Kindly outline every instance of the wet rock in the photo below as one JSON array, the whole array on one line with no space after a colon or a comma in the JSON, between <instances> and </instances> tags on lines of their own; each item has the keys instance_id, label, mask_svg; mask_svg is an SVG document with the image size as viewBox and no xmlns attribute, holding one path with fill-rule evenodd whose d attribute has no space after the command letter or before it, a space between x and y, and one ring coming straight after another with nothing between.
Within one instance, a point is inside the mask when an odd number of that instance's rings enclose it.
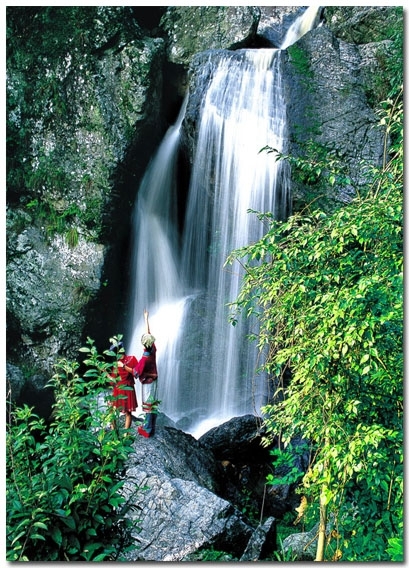
<instances>
[{"instance_id":1,"label":"wet rock","mask_svg":"<svg viewBox=\"0 0 409 568\"><path fill-rule=\"evenodd\" d=\"M224 7L206 6L171 6L161 20L161 25L167 34L168 38L168 56L170 61L188 66L194 54L211 49L230 49L250 44L255 36L260 16L260 11L258 7L246 6L228 6Z\"/></svg>"},{"instance_id":2,"label":"wet rock","mask_svg":"<svg viewBox=\"0 0 409 568\"><path fill-rule=\"evenodd\" d=\"M206 447L211 449L217 459L231 459L233 455L236 460L242 454L246 456L252 455L253 458L257 455L267 456L269 452L261 447L261 439L264 432L261 419L253 415L246 415L234 418L210 430L198 439Z\"/></svg>"},{"instance_id":3,"label":"wet rock","mask_svg":"<svg viewBox=\"0 0 409 568\"><path fill-rule=\"evenodd\" d=\"M383 150L383 133L375 128L377 118L367 99L366 70L369 64L368 59L370 52L366 52L365 60L361 59L363 51L355 45L340 40L325 26L320 26L307 34L287 49L287 55L283 55L283 74L287 92L289 124L290 154L304 156L308 145L315 144L317 149L321 147L329 148L340 157L352 180L352 184L332 188L329 184L324 188L293 184L293 196L296 209L314 200L315 206L330 211L341 204L349 202L356 194L356 188L365 181L362 172L362 159L374 164L380 164Z\"/></svg>"},{"instance_id":4,"label":"wet rock","mask_svg":"<svg viewBox=\"0 0 409 568\"><path fill-rule=\"evenodd\" d=\"M262 441L264 430L260 418L253 415L245 415L240 417L236 417L204 434L199 440L206 448L211 449L218 463L218 477L219 495L228 500L245 513L254 525L258 524L262 518L270 515L280 519L290 506L291 489L288 485L272 486L266 484L266 477L273 472L272 461L270 454L271 446L263 446Z\"/></svg>"},{"instance_id":5,"label":"wet rock","mask_svg":"<svg viewBox=\"0 0 409 568\"><path fill-rule=\"evenodd\" d=\"M217 483L216 478L217 464L212 452L190 435L171 427L159 425L154 436L148 439L137 437L134 446L135 453L130 458L124 492L137 509L129 515L136 521L134 537L139 549L126 555L128 561L144 560L149 561L179 561L203 547L214 547L219 550L223 550L237 557L241 556L252 533L252 529L241 512L230 503L216 495Z\"/></svg>"}]
</instances>

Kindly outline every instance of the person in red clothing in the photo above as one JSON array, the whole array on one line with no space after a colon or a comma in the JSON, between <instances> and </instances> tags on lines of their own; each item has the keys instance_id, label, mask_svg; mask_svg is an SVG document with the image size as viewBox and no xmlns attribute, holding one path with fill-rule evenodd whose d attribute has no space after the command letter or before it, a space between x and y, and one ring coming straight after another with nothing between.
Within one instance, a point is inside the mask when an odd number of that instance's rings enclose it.
<instances>
[{"instance_id":1,"label":"person in red clothing","mask_svg":"<svg viewBox=\"0 0 409 568\"><path fill-rule=\"evenodd\" d=\"M144 309L144 315L146 331L140 339L144 349L143 354L136 367L136 371L142 386L142 407L145 414L144 424L138 427L138 433L145 437L149 437L153 435L155 430L156 416L157 407L159 403L157 399L157 382L158 374L156 362L156 352L155 337L151 334L148 317L148 312Z\"/></svg>"},{"instance_id":2,"label":"person in red clothing","mask_svg":"<svg viewBox=\"0 0 409 568\"><path fill-rule=\"evenodd\" d=\"M132 421L132 413L138 407L134 385L135 383L136 369L138 362L135 356L125 354L122 341L120 341L110 346L110 351L121 355L117 362L117 370L112 373L111 378L116 379L113 385L113 405L121 410L122 413L125 414L125 429L130 428Z\"/></svg>"}]
</instances>

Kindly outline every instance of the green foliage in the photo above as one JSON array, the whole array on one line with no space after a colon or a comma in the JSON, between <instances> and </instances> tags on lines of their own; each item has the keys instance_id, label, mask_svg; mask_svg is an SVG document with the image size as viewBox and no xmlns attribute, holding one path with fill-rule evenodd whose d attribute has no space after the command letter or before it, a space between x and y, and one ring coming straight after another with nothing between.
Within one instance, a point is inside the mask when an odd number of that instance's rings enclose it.
<instances>
[{"instance_id":1,"label":"green foliage","mask_svg":"<svg viewBox=\"0 0 409 568\"><path fill-rule=\"evenodd\" d=\"M283 549L282 544L287 537L291 535L296 533L305 532L305 521L300 525L295 522L296 516L293 511L289 511L285 513L281 519L277 519L277 534L276 539L279 544L280 542L280 550L275 552L274 554L278 559L278 555L281 556L286 553Z\"/></svg>"},{"instance_id":2,"label":"green foliage","mask_svg":"<svg viewBox=\"0 0 409 568\"><path fill-rule=\"evenodd\" d=\"M296 455L304 453L306 449L306 445L304 444L298 447L293 447L291 443L289 443L286 448L276 448L269 451L269 452L273 459L274 469L281 472L278 474L267 474L267 484L272 485L290 485L298 482L303 475L296 465Z\"/></svg>"},{"instance_id":3,"label":"green foliage","mask_svg":"<svg viewBox=\"0 0 409 568\"><path fill-rule=\"evenodd\" d=\"M396 562L403 562L404 558L403 553L403 539L399 538L391 538L387 540L389 545L387 552L390 556L390 560Z\"/></svg>"},{"instance_id":4,"label":"green foliage","mask_svg":"<svg viewBox=\"0 0 409 568\"><path fill-rule=\"evenodd\" d=\"M47 201L41 200L36 198L26 204L26 208L32 213L34 222L41 226L46 226L47 236L51 237L57 234L65 234L66 242L73 249L78 243L79 237L78 230L75 225L71 225L81 216L81 211L77 204L71 204L65 207L61 211L57 211L53 205Z\"/></svg>"},{"instance_id":5,"label":"green foliage","mask_svg":"<svg viewBox=\"0 0 409 568\"><path fill-rule=\"evenodd\" d=\"M301 78L303 86L306 90L311 90L311 82L310 80L313 76L313 74L309 60L304 50L300 46L299 44L295 43L287 48L287 52L289 56L291 62L296 70L298 74Z\"/></svg>"},{"instance_id":6,"label":"green foliage","mask_svg":"<svg viewBox=\"0 0 409 568\"><path fill-rule=\"evenodd\" d=\"M54 388L55 402L50 425L37 417L30 408L12 408L9 402L9 418L7 426L7 482L6 491L7 509L6 532L8 561L84 561L119 560L124 552L134 547L131 540L132 521L124 515L133 505L125 498L122 491L125 481L127 458L132 450L133 435L128 431L116 430L111 427L119 412L109 403L113 398L107 395L107 389L111 390L109 376L113 362L98 354L92 340L88 339L87 346L79 350L86 355L84 374L79 374L79 363L62 360L56 365L56 373L47 386ZM106 352L106 356L114 354Z\"/></svg>"},{"instance_id":7,"label":"green foliage","mask_svg":"<svg viewBox=\"0 0 409 568\"><path fill-rule=\"evenodd\" d=\"M306 210L320 209L328 213L332 212L343 205L343 202L337 201L335 195L345 188L349 194L353 189L356 194L364 191L364 186L356 187L350 175L349 164L345 162L337 150L326 147L311 139L304 141L298 141L297 155L284 154L269 146L263 147L259 152L266 152L273 155L276 161L285 161L290 165L293 184L301 189L303 203L308 203ZM371 169L367 163L361 163L361 174L363 178L366 171ZM335 187L338 192L333 192Z\"/></svg>"},{"instance_id":8,"label":"green foliage","mask_svg":"<svg viewBox=\"0 0 409 568\"><path fill-rule=\"evenodd\" d=\"M380 124L392 142L390 147L385 143L384 167L368 169L368 185L364 195L330 215L320 210L311 211L307 217L297 214L284 221L276 221L269 215L261 214L259 218L270 223L270 229L260 241L232 253L227 262L239 261L247 267L240 294L232 306L232 320L239 312L258 314L260 330L257 340L259 348L269 352L263 368L279 385L272 400L264 409L266 429L271 436L278 436L286 448L296 436L308 440L312 448L311 464L302 481L302 490L309 502L325 510L339 535L336 554L344 560L359 561L384 561L399 553L399 544L403 535L403 204L402 96L400 92L396 99L387 100L382 106ZM292 376L289 387L283 388L283 373L290 369Z\"/></svg>"},{"instance_id":9,"label":"green foliage","mask_svg":"<svg viewBox=\"0 0 409 568\"><path fill-rule=\"evenodd\" d=\"M201 550L196 553L189 556L189 560L197 562L197 561L210 562L230 562L236 560L229 553L222 551L216 550L212 547L210 548Z\"/></svg>"},{"instance_id":10,"label":"green foliage","mask_svg":"<svg viewBox=\"0 0 409 568\"><path fill-rule=\"evenodd\" d=\"M79 239L78 229L75 227L71 227L66 234L66 239L67 243L71 248L75 248L77 246Z\"/></svg>"},{"instance_id":11,"label":"green foliage","mask_svg":"<svg viewBox=\"0 0 409 568\"><path fill-rule=\"evenodd\" d=\"M243 514L248 518L250 522L254 523L255 527L259 522L259 513L254 501L251 490L246 489L241 490L241 502L240 509Z\"/></svg>"},{"instance_id":12,"label":"green foliage","mask_svg":"<svg viewBox=\"0 0 409 568\"><path fill-rule=\"evenodd\" d=\"M297 560L297 554L293 552L291 548L287 549L289 550L284 550L282 538L279 538L280 545L280 549L279 550L274 552L274 559L275 561L286 562L292 562Z\"/></svg>"},{"instance_id":13,"label":"green foliage","mask_svg":"<svg viewBox=\"0 0 409 568\"><path fill-rule=\"evenodd\" d=\"M101 212L98 208L98 204L90 202L82 209L78 204L74 203L66 204L62 199L57 210L55 205L48 200L36 198L29 201L25 206L29 212L33 223L40 227L44 227L48 237L52 238L56 234L64 235L67 243L71 248L75 248L79 240L78 224L84 224L88 229L92 230L99 225ZM99 206L103 205L99 200Z\"/></svg>"}]
</instances>

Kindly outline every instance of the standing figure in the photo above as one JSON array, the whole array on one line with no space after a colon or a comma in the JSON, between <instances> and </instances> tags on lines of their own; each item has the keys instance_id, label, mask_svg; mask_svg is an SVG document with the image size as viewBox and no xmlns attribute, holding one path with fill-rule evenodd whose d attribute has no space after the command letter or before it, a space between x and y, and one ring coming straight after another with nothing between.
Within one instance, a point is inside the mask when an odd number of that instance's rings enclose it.
<instances>
[{"instance_id":1,"label":"standing figure","mask_svg":"<svg viewBox=\"0 0 409 568\"><path fill-rule=\"evenodd\" d=\"M142 408L145 413L144 425L138 427L138 433L143 436L148 438L154 434L157 412L157 407L159 403L157 399L157 381L158 375L156 361L156 354L155 337L151 334L148 317L148 312L144 309L144 315L146 330L140 339L144 349L143 354L138 363L136 369L140 381L142 386Z\"/></svg>"},{"instance_id":2,"label":"standing figure","mask_svg":"<svg viewBox=\"0 0 409 568\"><path fill-rule=\"evenodd\" d=\"M110 350L116 354L124 352L117 362L117 370L110 375L115 381L113 384L113 405L121 410L121 413L125 414L125 429L130 428L132 421L132 412L135 411L138 405L134 386L135 382L136 369L138 362L135 356L125 354L123 344L120 340L117 344L111 345Z\"/></svg>"}]
</instances>

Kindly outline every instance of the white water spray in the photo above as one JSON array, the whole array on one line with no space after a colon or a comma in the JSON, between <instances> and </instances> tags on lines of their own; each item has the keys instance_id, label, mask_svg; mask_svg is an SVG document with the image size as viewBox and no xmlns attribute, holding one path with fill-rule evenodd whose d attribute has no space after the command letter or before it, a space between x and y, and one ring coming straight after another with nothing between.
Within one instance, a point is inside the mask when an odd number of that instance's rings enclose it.
<instances>
[{"instance_id":1,"label":"white water spray","mask_svg":"<svg viewBox=\"0 0 409 568\"><path fill-rule=\"evenodd\" d=\"M254 376L257 365L257 348L245 338L252 331L257 333L257 320L240 321L235 327L229 323L227 303L235 300L238 295L243 274L238 265L228 269L224 268L224 262L231 251L260 239L265 228L249 210L273 212L277 217L285 216L288 197L288 177L284 173L285 166L260 149L267 144L282 151L285 134L285 105L281 80L279 51L267 50L227 52L220 58L202 106L195 160L191 180L182 255L182 269L185 282L189 283L189 291L195 295L184 322L186 356L183 361L179 380L174 383L176 399L183 396L187 411L192 413L190 430L196 436L209 425L225 421L232 417L257 411L264 400L264 380L260 376L258 382Z\"/></svg>"},{"instance_id":2,"label":"white water spray","mask_svg":"<svg viewBox=\"0 0 409 568\"><path fill-rule=\"evenodd\" d=\"M172 374L178 374L178 363L173 352L179 335L185 305L188 298L181 295L180 279L179 240L177 229L177 191L176 168L180 130L186 107L187 99L183 105L176 123L167 132L156 154L149 165L141 183L135 208L133 222L133 239L134 245L132 263L133 284L132 327L132 337L126 352L135 355L139 360L142 350L140 339L144 331L143 312L145 308L149 310L149 318L151 330L155 337L158 348L157 362L164 376L169 376L167 368L172 369ZM138 401L141 401L140 385L137 380L136 387Z\"/></svg>"}]
</instances>

